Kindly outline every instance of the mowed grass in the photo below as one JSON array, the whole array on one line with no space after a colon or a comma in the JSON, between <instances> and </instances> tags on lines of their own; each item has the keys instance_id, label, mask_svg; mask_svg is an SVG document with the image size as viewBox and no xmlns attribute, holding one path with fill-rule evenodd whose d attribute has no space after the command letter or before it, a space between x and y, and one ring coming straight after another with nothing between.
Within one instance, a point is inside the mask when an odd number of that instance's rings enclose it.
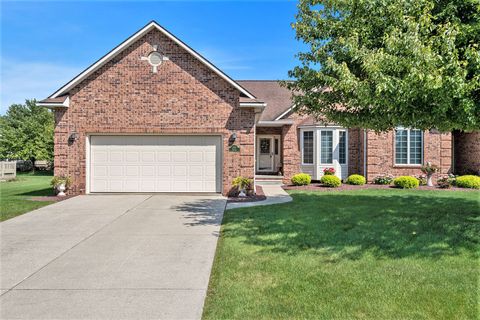
<instances>
[{"instance_id":1,"label":"mowed grass","mask_svg":"<svg viewBox=\"0 0 480 320\"><path fill-rule=\"evenodd\" d=\"M203 315L205 319L445 319L479 319L479 282L480 192L378 190L360 190L339 192L291 192L294 202L286 204L229 210L225 214Z\"/></svg>"},{"instance_id":2,"label":"mowed grass","mask_svg":"<svg viewBox=\"0 0 480 320\"><path fill-rule=\"evenodd\" d=\"M33 201L28 199L37 196L44 196L53 195L53 191L50 182L53 176L49 173L40 172L35 174L17 174L17 179L14 181L4 182L0 182L0 221L6 220L38 208L53 203L48 201Z\"/></svg>"}]
</instances>

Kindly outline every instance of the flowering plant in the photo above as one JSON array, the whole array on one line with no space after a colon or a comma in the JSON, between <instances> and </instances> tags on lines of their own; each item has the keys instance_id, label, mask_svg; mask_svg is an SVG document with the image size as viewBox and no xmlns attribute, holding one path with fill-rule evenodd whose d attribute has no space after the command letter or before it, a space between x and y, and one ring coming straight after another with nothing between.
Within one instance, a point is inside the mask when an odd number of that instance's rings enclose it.
<instances>
[{"instance_id":1,"label":"flowering plant","mask_svg":"<svg viewBox=\"0 0 480 320\"><path fill-rule=\"evenodd\" d=\"M439 171L439 167L435 165L433 165L429 162L426 163L426 164L421 167L421 171L425 174L427 175L431 175L436 172Z\"/></svg>"},{"instance_id":2,"label":"flowering plant","mask_svg":"<svg viewBox=\"0 0 480 320\"><path fill-rule=\"evenodd\" d=\"M375 183L373 184L385 185L389 185L393 180L393 175L388 174L384 174L376 177L375 178L373 182Z\"/></svg>"},{"instance_id":3,"label":"flowering plant","mask_svg":"<svg viewBox=\"0 0 480 320\"><path fill-rule=\"evenodd\" d=\"M415 179L416 177L418 181L419 179L419 185L423 186L426 185L427 185L427 176L426 176L422 174L418 175L415 175Z\"/></svg>"},{"instance_id":4,"label":"flowering plant","mask_svg":"<svg viewBox=\"0 0 480 320\"><path fill-rule=\"evenodd\" d=\"M450 174L445 176L440 177L437 181L439 188L449 188L453 185L455 185L456 177L455 175Z\"/></svg>"},{"instance_id":5,"label":"flowering plant","mask_svg":"<svg viewBox=\"0 0 480 320\"><path fill-rule=\"evenodd\" d=\"M326 168L323 171L325 176L326 175L334 175L335 173L336 172L334 168Z\"/></svg>"}]
</instances>

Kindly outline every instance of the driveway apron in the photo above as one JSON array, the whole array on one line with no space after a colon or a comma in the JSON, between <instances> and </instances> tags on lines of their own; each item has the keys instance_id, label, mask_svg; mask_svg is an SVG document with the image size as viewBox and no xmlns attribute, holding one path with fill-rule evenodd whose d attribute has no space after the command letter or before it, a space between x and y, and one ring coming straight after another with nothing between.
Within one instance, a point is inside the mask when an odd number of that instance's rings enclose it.
<instances>
[{"instance_id":1,"label":"driveway apron","mask_svg":"<svg viewBox=\"0 0 480 320\"><path fill-rule=\"evenodd\" d=\"M2 319L154 319L200 319L226 200L219 195L186 195L158 194L154 195L102 195L80 196L54 204L4 222L0 224L1 255L0 259L0 315Z\"/></svg>"}]
</instances>

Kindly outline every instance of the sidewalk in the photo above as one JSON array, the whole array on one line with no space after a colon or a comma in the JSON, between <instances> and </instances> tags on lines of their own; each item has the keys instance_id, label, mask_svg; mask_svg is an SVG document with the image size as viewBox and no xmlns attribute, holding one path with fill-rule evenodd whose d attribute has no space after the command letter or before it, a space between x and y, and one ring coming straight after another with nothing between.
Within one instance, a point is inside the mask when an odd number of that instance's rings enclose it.
<instances>
[{"instance_id":1,"label":"sidewalk","mask_svg":"<svg viewBox=\"0 0 480 320\"><path fill-rule=\"evenodd\" d=\"M292 201L292 199L284 189L278 185L262 185L263 191L267 199L262 201L253 202L237 203L228 203L226 209L231 209L257 206L268 205L284 203Z\"/></svg>"}]
</instances>

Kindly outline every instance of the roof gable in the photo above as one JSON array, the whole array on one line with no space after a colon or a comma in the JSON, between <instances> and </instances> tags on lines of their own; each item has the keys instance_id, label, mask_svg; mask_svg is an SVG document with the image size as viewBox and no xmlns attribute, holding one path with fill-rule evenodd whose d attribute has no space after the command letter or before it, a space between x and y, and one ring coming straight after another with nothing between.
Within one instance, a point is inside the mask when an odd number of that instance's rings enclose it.
<instances>
[{"instance_id":1,"label":"roof gable","mask_svg":"<svg viewBox=\"0 0 480 320\"><path fill-rule=\"evenodd\" d=\"M128 38L123 42L78 75L51 95L48 99L56 98L66 94L73 88L80 83L90 75L101 67L147 33L153 29L156 29L162 33L185 50L194 57L242 93L246 98L255 99L256 97L246 89L223 72L202 56L183 42L161 26L156 21L152 21L144 27Z\"/></svg>"}]
</instances>

